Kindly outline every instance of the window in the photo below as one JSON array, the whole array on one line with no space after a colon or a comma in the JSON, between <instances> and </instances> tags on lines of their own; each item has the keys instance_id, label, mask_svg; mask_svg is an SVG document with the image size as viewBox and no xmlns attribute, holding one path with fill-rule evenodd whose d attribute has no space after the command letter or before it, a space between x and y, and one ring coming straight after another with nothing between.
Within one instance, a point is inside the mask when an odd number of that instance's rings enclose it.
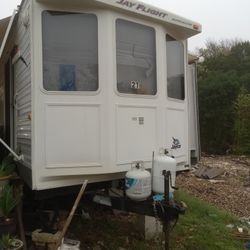
<instances>
[{"instance_id":1,"label":"window","mask_svg":"<svg viewBox=\"0 0 250 250\"><path fill-rule=\"evenodd\" d=\"M155 95L157 91L156 80L156 59L155 36L155 32L153 28L143 25L119 19L116 22L116 48L117 70L117 88L120 93L125 93L147 95Z\"/></svg>"},{"instance_id":2,"label":"window","mask_svg":"<svg viewBox=\"0 0 250 250\"><path fill-rule=\"evenodd\" d=\"M96 91L98 88L98 59L97 28L97 19L95 15L91 14L73 13L49 11L43 11L42 16L43 54L43 81L44 89L51 91Z\"/></svg>"},{"instance_id":3,"label":"window","mask_svg":"<svg viewBox=\"0 0 250 250\"><path fill-rule=\"evenodd\" d=\"M167 89L168 97L174 98L176 99L183 100L185 99L185 95L184 74L184 47L181 41L177 41L171 37L167 35L166 39L167 53Z\"/></svg>"}]
</instances>

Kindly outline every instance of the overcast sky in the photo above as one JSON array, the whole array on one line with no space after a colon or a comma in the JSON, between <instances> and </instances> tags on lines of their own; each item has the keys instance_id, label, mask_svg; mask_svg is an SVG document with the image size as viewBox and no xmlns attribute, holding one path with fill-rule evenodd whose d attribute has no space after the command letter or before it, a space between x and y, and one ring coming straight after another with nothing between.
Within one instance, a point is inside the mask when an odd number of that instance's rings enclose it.
<instances>
[{"instance_id":1,"label":"overcast sky","mask_svg":"<svg viewBox=\"0 0 250 250\"><path fill-rule=\"evenodd\" d=\"M244 40L250 40L250 0L143 0L143 2L152 4L153 5L167 10L198 22L202 24L203 28L202 34L195 36L189 40L189 50L194 52L196 48L204 47L207 40L235 39L236 38ZM22 0L0 0L0 19L12 14L13 10Z\"/></svg>"}]
</instances>

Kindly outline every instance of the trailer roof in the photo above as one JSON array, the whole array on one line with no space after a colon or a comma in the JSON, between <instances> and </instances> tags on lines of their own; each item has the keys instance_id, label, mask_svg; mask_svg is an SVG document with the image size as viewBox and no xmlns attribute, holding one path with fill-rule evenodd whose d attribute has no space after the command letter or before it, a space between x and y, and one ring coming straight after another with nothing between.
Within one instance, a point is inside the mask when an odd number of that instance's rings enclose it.
<instances>
[{"instance_id":1,"label":"trailer roof","mask_svg":"<svg viewBox=\"0 0 250 250\"><path fill-rule=\"evenodd\" d=\"M16 15L16 9L15 11L14 9L13 14L10 18L7 24L7 28L6 28L4 33L3 35L3 39L0 45L0 58L1 60L5 47L5 46L9 37L10 32L12 28Z\"/></svg>"},{"instance_id":2,"label":"trailer roof","mask_svg":"<svg viewBox=\"0 0 250 250\"><path fill-rule=\"evenodd\" d=\"M38 2L45 3L54 4L66 6L70 4L75 4L78 5L85 4L89 6L98 6L102 8L111 8L118 10L122 12L127 12L139 16L146 18L152 19L165 25L168 29L170 33L176 34L176 38L181 39L186 39L199 33L202 31L202 26L197 22L190 20L167 11L139 1L133 0L71 0L70 2L67 0L35 0ZM12 17L8 17L0 20L0 59L1 57L10 31L13 23L16 12L15 10ZM22 0L21 6L23 4L24 0Z\"/></svg>"},{"instance_id":3,"label":"trailer roof","mask_svg":"<svg viewBox=\"0 0 250 250\"><path fill-rule=\"evenodd\" d=\"M3 41L5 34L6 31L10 20L11 18L12 17L7 17L5 18L0 20L0 48Z\"/></svg>"},{"instance_id":4,"label":"trailer roof","mask_svg":"<svg viewBox=\"0 0 250 250\"><path fill-rule=\"evenodd\" d=\"M73 4L78 5L85 4L91 6L98 6L102 8L108 8L115 9L122 12L125 12L145 18L149 19L153 19L153 20L161 23L168 28L169 32L178 33L178 39L186 39L199 33L202 31L202 27L200 23L185 18L154 6L135 0L71 0L70 2L67 0L37 0L37 2L67 6L68 4Z\"/></svg>"}]
</instances>

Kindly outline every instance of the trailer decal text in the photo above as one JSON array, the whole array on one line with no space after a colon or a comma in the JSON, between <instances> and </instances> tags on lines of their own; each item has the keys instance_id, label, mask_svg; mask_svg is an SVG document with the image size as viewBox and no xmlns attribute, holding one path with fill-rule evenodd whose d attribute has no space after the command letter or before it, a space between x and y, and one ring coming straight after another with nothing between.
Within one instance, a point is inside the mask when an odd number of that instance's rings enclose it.
<instances>
[{"instance_id":1,"label":"trailer decal text","mask_svg":"<svg viewBox=\"0 0 250 250\"><path fill-rule=\"evenodd\" d=\"M117 0L116 3L129 8L133 8L138 11L139 11L153 15L163 18L164 18L169 15L168 14L164 12L162 12L152 8L150 8L140 3L134 3L130 1L126 0Z\"/></svg>"}]
</instances>

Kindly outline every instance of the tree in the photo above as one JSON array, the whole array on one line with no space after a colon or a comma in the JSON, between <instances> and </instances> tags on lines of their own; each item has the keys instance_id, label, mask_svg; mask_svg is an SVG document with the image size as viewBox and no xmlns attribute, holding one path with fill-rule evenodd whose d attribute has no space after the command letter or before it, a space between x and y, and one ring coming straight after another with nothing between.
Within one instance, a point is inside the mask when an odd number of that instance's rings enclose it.
<instances>
[{"instance_id":1,"label":"tree","mask_svg":"<svg viewBox=\"0 0 250 250\"><path fill-rule=\"evenodd\" d=\"M234 113L234 108L233 103L237 96L239 85L237 75L232 71L227 74L222 72L210 72L205 79L199 82L199 97L200 117L201 137L201 141L202 149L207 152L212 153L218 153L222 154L226 152L230 148L233 143Z\"/></svg>"},{"instance_id":2,"label":"tree","mask_svg":"<svg viewBox=\"0 0 250 250\"><path fill-rule=\"evenodd\" d=\"M244 105L238 100L242 97L242 93L239 97L240 88L244 87L246 93L250 93L250 41L243 42L239 40L226 41L217 42L208 41L205 49L200 49L199 54L204 57L204 62L199 64L198 71L199 100L201 132L201 140L202 150L211 153L225 153L228 149L232 149L236 143L238 148L244 140L244 147L248 147L247 140L249 140L248 133L245 127L245 121L238 119L243 119L239 114L240 110L239 105ZM235 136L236 131L241 135ZM235 102L238 105L236 110ZM242 125L244 128L244 134L243 131ZM238 125L241 129L239 130Z\"/></svg>"},{"instance_id":3,"label":"tree","mask_svg":"<svg viewBox=\"0 0 250 250\"><path fill-rule=\"evenodd\" d=\"M250 154L250 94L246 92L248 91L246 89L242 88L236 100L235 105L236 120L235 121L235 139L236 143L235 148L236 152L242 154Z\"/></svg>"}]
</instances>

